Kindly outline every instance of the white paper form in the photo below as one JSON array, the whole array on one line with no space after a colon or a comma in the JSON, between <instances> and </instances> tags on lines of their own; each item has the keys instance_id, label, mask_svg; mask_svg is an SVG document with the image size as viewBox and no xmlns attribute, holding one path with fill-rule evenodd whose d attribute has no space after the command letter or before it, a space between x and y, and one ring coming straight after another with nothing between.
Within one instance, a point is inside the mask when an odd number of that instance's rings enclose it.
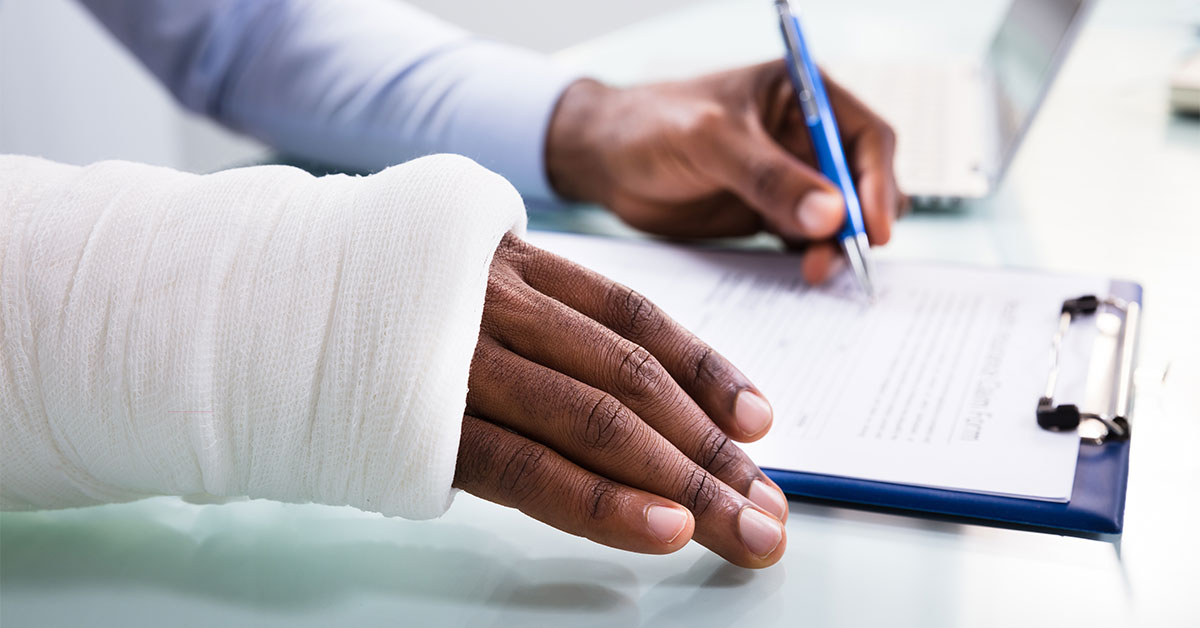
<instances>
[{"instance_id":1,"label":"white paper form","mask_svg":"<svg viewBox=\"0 0 1200 628\"><path fill-rule=\"evenodd\" d=\"M880 263L878 270L879 301L870 306L848 272L824 287L808 287L800 277L798 258L768 253L717 251L567 234L529 233L529 241L637 289L737 365L766 395L775 409L775 424L766 438L743 447L760 466L895 483L1066 502L1071 496L1079 443L1077 434L1048 432L1038 427L1034 410L1047 378L1050 343L1064 299L1087 293L1104 294L1108 281L1094 278L917 263ZM1081 397L1086 381L1086 365L1096 331L1085 326L1068 334L1064 370L1058 398Z\"/></svg>"}]
</instances>

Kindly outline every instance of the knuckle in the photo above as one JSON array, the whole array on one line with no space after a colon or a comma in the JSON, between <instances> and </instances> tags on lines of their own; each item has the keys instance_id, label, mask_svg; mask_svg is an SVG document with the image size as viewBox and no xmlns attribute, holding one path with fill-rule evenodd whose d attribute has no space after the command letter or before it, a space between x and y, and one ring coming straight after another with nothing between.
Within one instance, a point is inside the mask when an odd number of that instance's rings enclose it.
<instances>
[{"instance_id":1,"label":"knuckle","mask_svg":"<svg viewBox=\"0 0 1200 628\"><path fill-rule=\"evenodd\" d=\"M687 473L687 477L676 500L690 510L697 517L703 516L715 502L720 490L714 477L702 468L692 465L691 470Z\"/></svg>"},{"instance_id":2,"label":"knuckle","mask_svg":"<svg viewBox=\"0 0 1200 628\"><path fill-rule=\"evenodd\" d=\"M772 203L780 199L785 179L785 172L779 164L774 162L760 162L752 166L751 172L753 191L756 197L767 203Z\"/></svg>"},{"instance_id":3,"label":"knuckle","mask_svg":"<svg viewBox=\"0 0 1200 628\"><path fill-rule=\"evenodd\" d=\"M511 273L505 272L503 273L493 273L488 277L485 295L485 311L489 305L494 307L499 306L510 306L519 293L516 285L520 280Z\"/></svg>"},{"instance_id":4,"label":"knuckle","mask_svg":"<svg viewBox=\"0 0 1200 628\"><path fill-rule=\"evenodd\" d=\"M494 255L493 266L499 265L509 270L510 280L514 278L521 281L533 276L546 272L561 260L555 256L529 243L509 231L503 237Z\"/></svg>"},{"instance_id":5,"label":"knuckle","mask_svg":"<svg viewBox=\"0 0 1200 628\"><path fill-rule=\"evenodd\" d=\"M628 438L632 431L629 417L622 404L616 398L606 394L601 396L593 403L583 424L581 439L584 445L591 449L607 449L620 439Z\"/></svg>"},{"instance_id":6,"label":"knuckle","mask_svg":"<svg viewBox=\"0 0 1200 628\"><path fill-rule=\"evenodd\" d=\"M627 397L640 400L655 397L660 390L663 377L662 368L649 351L639 345L634 345L625 351L618 366L617 373L618 379L617 383L620 393Z\"/></svg>"},{"instance_id":7,"label":"knuckle","mask_svg":"<svg viewBox=\"0 0 1200 628\"><path fill-rule=\"evenodd\" d=\"M484 311L481 320L481 331L484 335L498 339L506 338L522 325L513 323L523 319L528 319L538 313L540 308L534 291L518 277L506 274L499 276L494 275L489 277L485 295Z\"/></svg>"},{"instance_id":8,"label":"knuckle","mask_svg":"<svg viewBox=\"0 0 1200 628\"><path fill-rule=\"evenodd\" d=\"M654 334L661 328L662 319L653 303L645 296L626 286L615 283L610 289L611 293L608 301L613 311L612 319L617 327L615 331L628 338L637 339L646 338Z\"/></svg>"},{"instance_id":9,"label":"knuckle","mask_svg":"<svg viewBox=\"0 0 1200 628\"><path fill-rule=\"evenodd\" d=\"M694 107L691 111L691 115L687 117L685 124L686 130L689 135L707 138L716 136L727 122L726 110L717 103L708 102Z\"/></svg>"},{"instance_id":10,"label":"knuckle","mask_svg":"<svg viewBox=\"0 0 1200 628\"><path fill-rule=\"evenodd\" d=\"M701 448L700 462L702 467L714 475L719 475L738 459L736 447L732 445L730 438L720 430L712 429L706 436Z\"/></svg>"},{"instance_id":11,"label":"knuckle","mask_svg":"<svg viewBox=\"0 0 1200 628\"><path fill-rule=\"evenodd\" d=\"M594 522L601 521L608 518L619 510L622 504L622 493L619 486L611 481L601 478L592 481L590 489L587 491L586 510L585 516L587 520Z\"/></svg>"},{"instance_id":12,"label":"knuckle","mask_svg":"<svg viewBox=\"0 0 1200 628\"><path fill-rule=\"evenodd\" d=\"M500 490L511 499L519 503L528 501L535 498L542 488L541 483L536 480L542 467L545 463L547 450L539 444L528 442L512 450L498 479Z\"/></svg>"},{"instance_id":13,"label":"knuckle","mask_svg":"<svg viewBox=\"0 0 1200 628\"><path fill-rule=\"evenodd\" d=\"M890 147L895 146L897 135L893 127L889 124L881 120L879 124L880 134L884 142Z\"/></svg>"},{"instance_id":14,"label":"knuckle","mask_svg":"<svg viewBox=\"0 0 1200 628\"><path fill-rule=\"evenodd\" d=\"M894 128L888 123L880 118L876 118L873 124L869 127L870 139L881 147L886 153L891 154L894 150L897 138Z\"/></svg>"},{"instance_id":15,"label":"knuckle","mask_svg":"<svg viewBox=\"0 0 1200 628\"><path fill-rule=\"evenodd\" d=\"M686 363L691 365L691 370L686 374L691 378L690 387L694 390L706 390L713 394L727 395L731 397L737 393L739 383L745 378L725 360L723 356L710 346L700 341L695 341L687 351L688 359Z\"/></svg>"},{"instance_id":16,"label":"knuckle","mask_svg":"<svg viewBox=\"0 0 1200 628\"><path fill-rule=\"evenodd\" d=\"M510 231L503 236L499 245L496 250L493 263L517 267L520 267L535 248Z\"/></svg>"},{"instance_id":17,"label":"knuckle","mask_svg":"<svg viewBox=\"0 0 1200 628\"><path fill-rule=\"evenodd\" d=\"M721 379L720 377L718 364L719 360L714 349L707 345L703 345L696 348L691 362L695 365L692 374L693 383L697 385L710 385L718 383Z\"/></svg>"},{"instance_id":18,"label":"knuckle","mask_svg":"<svg viewBox=\"0 0 1200 628\"><path fill-rule=\"evenodd\" d=\"M526 254L519 269L521 279L534 285L551 281L563 264L563 260L541 250L536 249Z\"/></svg>"}]
</instances>

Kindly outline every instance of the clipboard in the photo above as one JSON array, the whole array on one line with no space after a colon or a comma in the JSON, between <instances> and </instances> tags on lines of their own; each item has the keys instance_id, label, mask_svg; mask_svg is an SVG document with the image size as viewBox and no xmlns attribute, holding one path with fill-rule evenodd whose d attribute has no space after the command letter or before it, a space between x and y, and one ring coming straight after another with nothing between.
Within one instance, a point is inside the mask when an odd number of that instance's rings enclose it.
<instances>
[{"instance_id":1,"label":"clipboard","mask_svg":"<svg viewBox=\"0 0 1200 628\"><path fill-rule=\"evenodd\" d=\"M1132 375L1136 360L1143 287L1130 281L1111 281L1108 298L1096 301L1123 304L1121 333L1116 343L1117 355L1092 355L1091 360L1103 359L1114 365L1110 394L1112 405L1106 413L1076 413L1078 419L1114 422L1125 430L1123 434L1106 424L1101 436L1082 435L1072 492L1069 502L1062 503L897 484L770 468L763 469L787 494L799 497L1012 524L1059 531L1089 534L1119 534L1122 530L1132 432L1129 410L1132 406ZM1030 401L1028 421L1036 421L1049 409L1046 402L1052 400L1053 380L1052 374L1047 396ZM1056 347L1065 329L1060 325L1059 335L1054 336ZM1039 421L1046 429L1056 428Z\"/></svg>"}]
</instances>

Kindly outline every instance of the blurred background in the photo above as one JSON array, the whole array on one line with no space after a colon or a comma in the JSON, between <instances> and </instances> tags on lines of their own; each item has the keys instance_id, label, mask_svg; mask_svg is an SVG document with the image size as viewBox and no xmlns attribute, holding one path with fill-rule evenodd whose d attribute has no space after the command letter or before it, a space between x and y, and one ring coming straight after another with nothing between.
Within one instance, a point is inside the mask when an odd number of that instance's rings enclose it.
<instances>
[{"instance_id":1,"label":"blurred background","mask_svg":"<svg viewBox=\"0 0 1200 628\"><path fill-rule=\"evenodd\" d=\"M265 148L180 109L146 71L73 0L0 0L0 152L37 155L78 165L112 157L202 172L264 159ZM617 83L679 76L761 60L780 53L769 1L759 0L706 3L727 6L726 26L742 36L725 38L710 27L696 29L689 46L634 46L627 57L602 59L577 44L623 29L629 42L639 42L638 29L664 14L684 30L689 9L706 4L681 0L610 0L603 3L542 0L458 1L415 0L411 3L484 36L557 55L564 60ZM821 26L810 30L823 60L861 56L883 49L909 57L952 54L979 54L1001 18L1007 3L1003 0L926 0L917 11L910 3L879 0L798 0L797 4ZM1137 2L1117 3L1115 23L1144 23L1148 35L1165 20L1200 25L1200 0L1167 0L1142 13ZM1144 76L1159 80L1170 68L1148 68ZM762 30L763 37L745 36L752 30Z\"/></svg>"},{"instance_id":2,"label":"blurred background","mask_svg":"<svg viewBox=\"0 0 1200 628\"><path fill-rule=\"evenodd\" d=\"M82 7L72 0L0 0L0 152L37 155L77 165L107 158L118 158L205 172L262 155L263 147L251 141L237 137L198 117L184 113L172 101L170 96ZM408 2L489 38L550 52L665 12L695 3L684 0L608 0L602 3L560 2L549 0L460 1L417 0Z\"/></svg>"}]
</instances>

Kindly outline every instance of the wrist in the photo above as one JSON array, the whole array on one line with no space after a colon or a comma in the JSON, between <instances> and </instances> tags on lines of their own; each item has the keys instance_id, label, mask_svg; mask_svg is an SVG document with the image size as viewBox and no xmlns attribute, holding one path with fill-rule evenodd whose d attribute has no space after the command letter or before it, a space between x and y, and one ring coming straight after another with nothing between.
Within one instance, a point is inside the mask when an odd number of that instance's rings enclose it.
<instances>
[{"instance_id":1,"label":"wrist","mask_svg":"<svg viewBox=\"0 0 1200 628\"><path fill-rule=\"evenodd\" d=\"M553 190L564 199L604 204L610 178L603 149L606 121L612 98L620 91L591 79L581 79L568 86L560 98L552 115L547 135L545 151L545 166L548 179Z\"/></svg>"}]
</instances>

